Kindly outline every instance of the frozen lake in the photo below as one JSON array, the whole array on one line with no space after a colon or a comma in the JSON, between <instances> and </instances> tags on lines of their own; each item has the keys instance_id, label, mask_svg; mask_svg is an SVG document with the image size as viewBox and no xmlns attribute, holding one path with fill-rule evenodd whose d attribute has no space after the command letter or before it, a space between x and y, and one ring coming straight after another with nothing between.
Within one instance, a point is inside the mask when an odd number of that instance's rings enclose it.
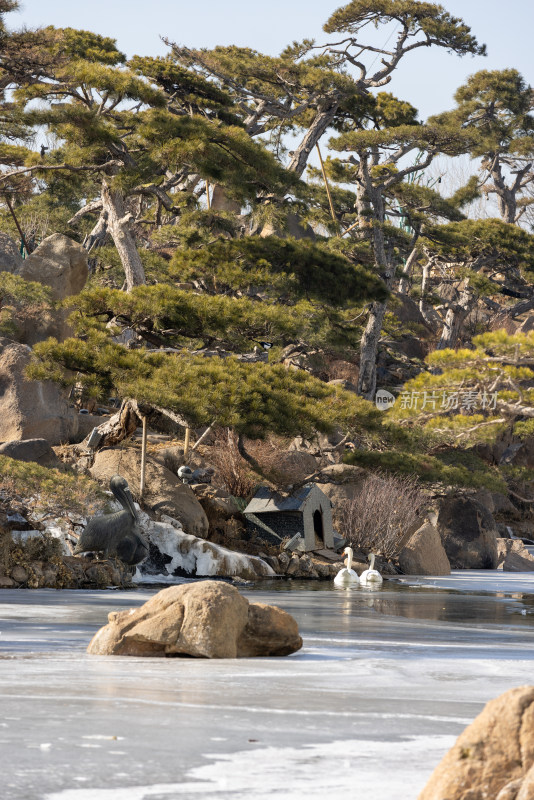
<instances>
[{"instance_id":1,"label":"frozen lake","mask_svg":"<svg viewBox=\"0 0 534 800\"><path fill-rule=\"evenodd\" d=\"M123 800L205 798L241 800L306 800L370 795L375 800L414 800L441 757L488 700L513 687L531 682L534 657L534 574L458 572L449 578L388 580L380 591L337 590L331 584L274 582L244 592L250 599L279 605L296 617L305 643L302 651L288 658L227 661L88 657L84 652L91 635L107 621L107 612L142 604L155 590L93 592L3 590L0 594L0 759L3 800Z\"/></svg>"}]
</instances>

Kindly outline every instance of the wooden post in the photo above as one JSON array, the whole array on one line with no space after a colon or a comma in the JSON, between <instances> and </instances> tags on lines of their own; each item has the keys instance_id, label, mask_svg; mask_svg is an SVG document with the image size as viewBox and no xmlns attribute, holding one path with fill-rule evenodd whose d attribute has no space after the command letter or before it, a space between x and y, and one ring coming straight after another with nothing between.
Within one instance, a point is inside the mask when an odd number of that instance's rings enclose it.
<instances>
[{"instance_id":1,"label":"wooden post","mask_svg":"<svg viewBox=\"0 0 534 800\"><path fill-rule=\"evenodd\" d=\"M142 439L141 462L140 488L139 493L140 499L141 501L143 496L145 485L146 456L147 434L147 421L146 416L142 416Z\"/></svg>"},{"instance_id":2,"label":"wooden post","mask_svg":"<svg viewBox=\"0 0 534 800\"><path fill-rule=\"evenodd\" d=\"M215 423L214 422L209 425L209 426L199 438L191 448L191 451L194 452L197 448L207 437L212 430Z\"/></svg>"},{"instance_id":3,"label":"wooden post","mask_svg":"<svg viewBox=\"0 0 534 800\"><path fill-rule=\"evenodd\" d=\"M211 210L210 189L210 185L208 180L205 181L206 191L207 207L208 211Z\"/></svg>"},{"instance_id":4,"label":"wooden post","mask_svg":"<svg viewBox=\"0 0 534 800\"><path fill-rule=\"evenodd\" d=\"M342 234L342 236L343 236L351 231L357 227L361 226L360 225L360 222L358 218L358 221L357 221L351 225L347 229L346 228Z\"/></svg>"},{"instance_id":5,"label":"wooden post","mask_svg":"<svg viewBox=\"0 0 534 800\"><path fill-rule=\"evenodd\" d=\"M187 459L189 453L190 443L190 438L191 430L188 426L185 431L184 452L184 459Z\"/></svg>"},{"instance_id":6,"label":"wooden post","mask_svg":"<svg viewBox=\"0 0 534 800\"><path fill-rule=\"evenodd\" d=\"M316 147L319 157L321 168L326 190L330 208L331 215L334 222L339 226L339 222L335 214L331 193L321 153L319 143L317 143Z\"/></svg>"}]
</instances>

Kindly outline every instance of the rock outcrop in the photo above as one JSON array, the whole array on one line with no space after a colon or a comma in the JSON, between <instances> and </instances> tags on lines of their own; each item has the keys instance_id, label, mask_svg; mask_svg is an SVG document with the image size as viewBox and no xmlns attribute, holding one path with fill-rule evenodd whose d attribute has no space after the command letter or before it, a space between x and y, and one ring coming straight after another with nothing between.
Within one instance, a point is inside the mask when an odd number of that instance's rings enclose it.
<instances>
[{"instance_id":1,"label":"rock outcrop","mask_svg":"<svg viewBox=\"0 0 534 800\"><path fill-rule=\"evenodd\" d=\"M482 712L462 734L434 771L427 785L419 796L419 800L491 800L532 800L534 788L534 686L524 686L509 691L488 703Z\"/></svg>"},{"instance_id":2,"label":"rock outcrop","mask_svg":"<svg viewBox=\"0 0 534 800\"><path fill-rule=\"evenodd\" d=\"M139 608L108 614L108 624L99 630L88 646L88 653L96 655L121 655L158 657L173 656L191 656L205 658L226 658L288 655L300 649L302 644L296 621L286 612L276 607L249 602L233 586L217 581L203 581L190 584L170 587L161 591Z\"/></svg>"},{"instance_id":3,"label":"rock outcrop","mask_svg":"<svg viewBox=\"0 0 534 800\"><path fill-rule=\"evenodd\" d=\"M398 559L399 565L403 573L409 575L450 575L450 565L438 531L429 521L416 530L412 535L399 554Z\"/></svg>"},{"instance_id":4,"label":"rock outcrop","mask_svg":"<svg viewBox=\"0 0 534 800\"><path fill-rule=\"evenodd\" d=\"M437 526L447 556L452 569L494 569L497 565L497 539L498 535L496 525L492 515L487 508L472 497L457 497L445 498L440 504Z\"/></svg>"},{"instance_id":5,"label":"rock outcrop","mask_svg":"<svg viewBox=\"0 0 534 800\"><path fill-rule=\"evenodd\" d=\"M498 554L498 569L509 572L519 572L534 571L534 558L527 549L524 544L520 539L509 539L497 538Z\"/></svg>"},{"instance_id":6,"label":"rock outcrop","mask_svg":"<svg viewBox=\"0 0 534 800\"><path fill-rule=\"evenodd\" d=\"M0 441L9 442L14 440L43 438L51 445L57 445L72 440L76 433L78 422L78 415L71 409L58 386L50 382L30 381L24 378L24 371L30 360L31 352L29 347L12 341L6 338L0 337Z\"/></svg>"},{"instance_id":7,"label":"rock outcrop","mask_svg":"<svg viewBox=\"0 0 534 800\"><path fill-rule=\"evenodd\" d=\"M53 300L61 300L78 293L84 288L88 275L87 253L82 246L66 236L56 233L44 239L38 247L19 266L17 273L26 280L39 282L51 288Z\"/></svg>"},{"instance_id":8,"label":"rock outcrop","mask_svg":"<svg viewBox=\"0 0 534 800\"><path fill-rule=\"evenodd\" d=\"M153 511L179 520L187 534L206 539L208 532L208 520L204 511L191 488L180 481L177 476L151 456L147 456L146 465L145 490L143 498L145 505ZM99 481L107 484L113 475L120 474L126 479L134 496L139 496L141 456L140 452L132 448L103 449L96 454L94 463L90 470L91 475Z\"/></svg>"},{"instance_id":9,"label":"rock outcrop","mask_svg":"<svg viewBox=\"0 0 534 800\"><path fill-rule=\"evenodd\" d=\"M15 273L19 272L24 262L20 254L19 247L9 235L3 232L0 232L0 271Z\"/></svg>"}]
</instances>

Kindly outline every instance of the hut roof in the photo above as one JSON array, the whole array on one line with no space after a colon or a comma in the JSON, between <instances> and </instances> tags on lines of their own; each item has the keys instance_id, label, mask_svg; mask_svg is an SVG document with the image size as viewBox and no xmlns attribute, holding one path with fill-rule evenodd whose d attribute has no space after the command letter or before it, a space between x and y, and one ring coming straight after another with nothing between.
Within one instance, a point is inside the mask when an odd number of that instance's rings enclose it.
<instances>
[{"instance_id":1,"label":"hut roof","mask_svg":"<svg viewBox=\"0 0 534 800\"><path fill-rule=\"evenodd\" d=\"M329 498L314 484L309 484L300 488L294 493L290 495L283 495L266 487L260 487L248 505L244 510L243 514L254 514L272 512L289 512L302 511L305 505L309 502L313 495L320 495L320 501L330 503Z\"/></svg>"}]
</instances>

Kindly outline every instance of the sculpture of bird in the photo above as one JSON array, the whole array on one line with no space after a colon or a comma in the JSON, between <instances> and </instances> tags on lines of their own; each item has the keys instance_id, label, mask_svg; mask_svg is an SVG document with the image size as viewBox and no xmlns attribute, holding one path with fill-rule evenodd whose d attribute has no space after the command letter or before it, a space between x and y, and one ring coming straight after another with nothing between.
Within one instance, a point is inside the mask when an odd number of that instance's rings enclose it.
<instances>
[{"instance_id":1,"label":"sculpture of bird","mask_svg":"<svg viewBox=\"0 0 534 800\"><path fill-rule=\"evenodd\" d=\"M100 553L106 558L116 558L128 565L138 564L148 556L149 546L141 531L138 521L137 513L130 492L127 481L121 475L114 475L110 481L110 489L124 510L109 514L97 516L90 518L77 543L74 554L78 554L90 551Z\"/></svg>"}]
</instances>

